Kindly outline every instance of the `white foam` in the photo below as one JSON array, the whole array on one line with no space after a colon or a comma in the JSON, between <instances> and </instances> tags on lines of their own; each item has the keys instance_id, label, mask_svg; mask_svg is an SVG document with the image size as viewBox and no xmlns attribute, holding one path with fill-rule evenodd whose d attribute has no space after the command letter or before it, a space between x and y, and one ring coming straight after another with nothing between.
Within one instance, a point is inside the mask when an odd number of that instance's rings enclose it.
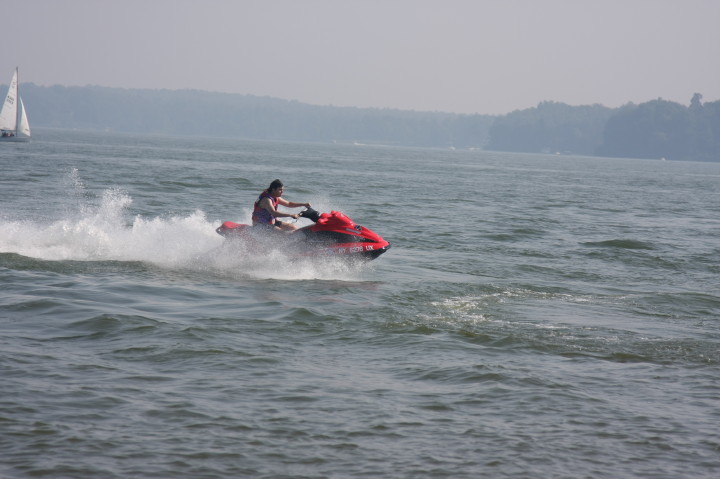
<instances>
[{"instance_id":1,"label":"white foam","mask_svg":"<svg viewBox=\"0 0 720 479\"><path fill-rule=\"evenodd\" d=\"M78 212L69 214L63 218L47 221L28 220L14 221L2 221L0 231L0 251L13 253L45 260L77 260L81 261L98 260L145 261L161 264L169 264L219 245L223 240L215 234L213 226L206 218L205 213L199 210L185 216L146 218L137 216L129 222L126 218L126 210L132 203L132 199L121 190L113 189L104 192L99 207L82 204Z\"/></svg>"},{"instance_id":2,"label":"white foam","mask_svg":"<svg viewBox=\"0 0 720 479\"><path fill-rule=\"evenodd\" d=\"M356 280L364 266L346 262L336 258L300 258L286 251L280 243L260 252L250 244L239 242L229 245L215 231L221 220L208 220L205 212L198 210L188 214L151 217L140 216L129 217L128 210L134 200L124 190L114 188L104 191L98 205L94 205L86 198L85 189L75 169L70 174L71 192L77 201L76 210L63 213L61 218L46 220L29 219L23 220L7 220L0 218L0 252L17 254L32 258L53 261L135 261L153 264L165 268L201 271L225 277L292 280L313 279ZM242 211L249 221L250 209Z\"/></svg>"}]
</instances>

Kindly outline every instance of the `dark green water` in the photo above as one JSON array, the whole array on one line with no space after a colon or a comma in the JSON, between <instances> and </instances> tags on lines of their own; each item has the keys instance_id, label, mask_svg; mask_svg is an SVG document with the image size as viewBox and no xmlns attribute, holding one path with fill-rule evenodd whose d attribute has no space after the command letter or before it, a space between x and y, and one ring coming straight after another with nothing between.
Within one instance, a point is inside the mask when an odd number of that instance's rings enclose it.
<instances>
[{"instance_id":1,"label":"dark green water","mask_svg":"<svg viewBox=\"0 0 720 479\"><path fill-rule=\"evenodd\" d=\"M585 477L714 478L720 471L720 164L688 163L336 145L309 145L44 131L29 145L2 145L0 188L0 477L105 478L357 478ZM252 200L276 176L284 180L288 200L309 201L320 211L339 210L393 242L393 249L372 263L356 264L224 248L214 229L223 220L248 221Z\"/></svg>"}]
</instances>

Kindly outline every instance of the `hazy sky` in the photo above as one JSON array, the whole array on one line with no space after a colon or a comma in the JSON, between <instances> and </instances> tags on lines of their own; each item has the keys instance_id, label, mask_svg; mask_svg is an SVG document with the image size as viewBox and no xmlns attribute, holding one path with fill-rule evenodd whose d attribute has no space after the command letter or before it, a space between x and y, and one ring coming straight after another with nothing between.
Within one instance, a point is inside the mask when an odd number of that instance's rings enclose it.
<instances>
[{"instance_id":1,"label":"hazy sky","mask_svg":"<svg viewBox=\"0 0 720 479\"><path fill-rule=\"evenodd\" d=\"M44 85L94 85L131 88L195 89L285 98L313 104L495 114L532 107L547 99L576 105L598 103L612 107L662 98L687 104L695 91L703 94L705 102L720 100L720 0L114 0L2 0L4 41L0 62L0 83L8 84L14 65L21 67L21 81Z\"/></svg>"}]
</instances>

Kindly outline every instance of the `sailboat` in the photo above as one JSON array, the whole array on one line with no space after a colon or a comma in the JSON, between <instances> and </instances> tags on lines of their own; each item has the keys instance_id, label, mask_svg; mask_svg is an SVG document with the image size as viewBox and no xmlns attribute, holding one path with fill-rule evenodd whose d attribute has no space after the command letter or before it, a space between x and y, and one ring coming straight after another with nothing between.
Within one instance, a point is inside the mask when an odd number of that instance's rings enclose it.
<instances>
[{"instance_id":1,"label":"sailboat","mask_svg":"<svg viewBox=\"0 0 720 479\"><path fill-rule=\"evenodd\" d=\"M19 95L18 82L18 69L16 68L0 113L0 141L29 141L31 134L27 117L22 100Z\"/></svg>"}]
</instances>

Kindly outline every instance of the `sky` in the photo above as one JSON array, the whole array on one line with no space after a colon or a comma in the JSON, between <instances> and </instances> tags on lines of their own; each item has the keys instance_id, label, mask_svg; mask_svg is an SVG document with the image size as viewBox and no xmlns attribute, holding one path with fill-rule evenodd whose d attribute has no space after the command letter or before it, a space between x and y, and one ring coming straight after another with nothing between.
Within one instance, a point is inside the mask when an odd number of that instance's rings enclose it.
<instances>
[{"instance_id":1,"label":"sky","mask_svg":"<svg viewBox=\"0 0 720 479\"><path fill-rule=\"evenodd\" d=\"M720 101L720 0L117 0L0 0L5 8L1 23L6 41L0 54L0 83L8 84L14 67L20 66L20 81L39 85L98 86L152 89L192 89L273 97L313 104L498 115L552 101L574 105L601 104L612 107L662 98L687 105L696 91L707 101Z\"/></svg>"}]
</instances>

